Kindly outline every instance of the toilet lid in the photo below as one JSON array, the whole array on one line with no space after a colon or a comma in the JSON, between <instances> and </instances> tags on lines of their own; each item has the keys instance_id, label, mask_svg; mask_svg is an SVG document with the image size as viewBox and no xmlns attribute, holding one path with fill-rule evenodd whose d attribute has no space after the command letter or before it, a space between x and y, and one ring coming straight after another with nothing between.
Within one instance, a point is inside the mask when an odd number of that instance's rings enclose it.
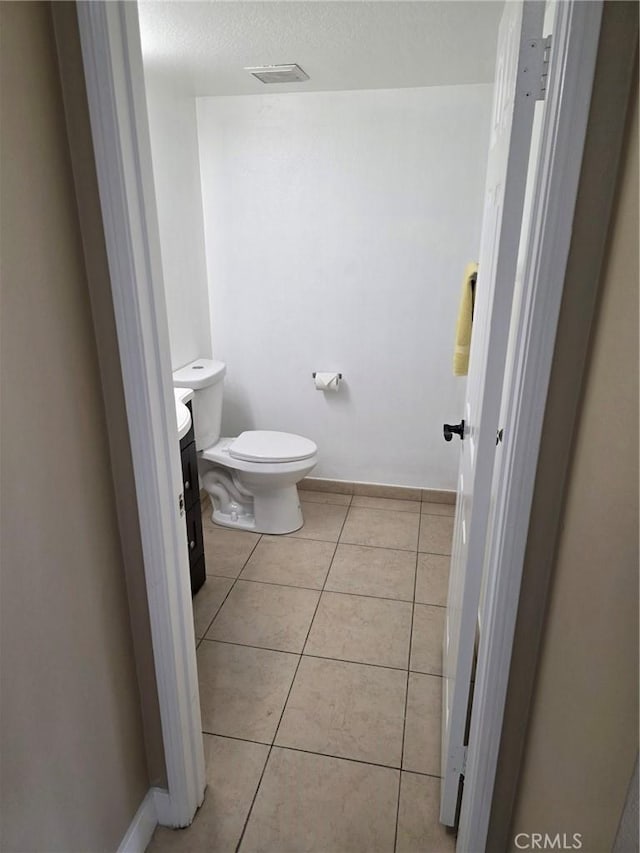
<instances>
[{"instance_id":1,"label":"toilet lid","mask_svg":"<svg viewBox=\"0 0 640 853\"><path fill-rule=\"evenodd\" d=\"M275 431L246 431L236 438L229 447L229 454L234 458L246 461L270 463L299 461L312 457L317 451L317 447L314 442L306 438L293 434Z\"/></svg>"}]
</instances>

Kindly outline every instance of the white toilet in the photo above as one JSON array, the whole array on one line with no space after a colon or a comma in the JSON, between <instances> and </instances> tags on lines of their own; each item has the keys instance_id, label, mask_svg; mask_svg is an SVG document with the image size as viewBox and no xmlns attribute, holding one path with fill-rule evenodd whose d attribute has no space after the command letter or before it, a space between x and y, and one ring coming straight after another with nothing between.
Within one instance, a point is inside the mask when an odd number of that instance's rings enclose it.
<instances>
[{"instance_id":1,"label":"white toilet","mask_svg":"<svg viewBox=\"0 0 640 853\"><path fill-rule=\"evenodd\" d=\"M301 528L303 520L296 484L312 470L317 462L317 446L313 441L294 434L274 431L246 431L236 438L220 438L220 432L225 364L219 361L199 359L172 373L174 386L193 389L192 411L199 471L203 486L210 496L213 509L212 521L224 526L271 534L286 534Z\"/></svg>"}]
</instances>

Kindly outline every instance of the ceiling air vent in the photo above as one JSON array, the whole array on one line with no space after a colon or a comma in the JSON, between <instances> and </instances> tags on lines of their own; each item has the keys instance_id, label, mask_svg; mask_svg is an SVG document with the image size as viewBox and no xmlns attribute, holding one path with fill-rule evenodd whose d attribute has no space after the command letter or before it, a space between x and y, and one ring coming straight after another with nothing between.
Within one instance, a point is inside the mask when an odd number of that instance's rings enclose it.
<instances>
[{"instance_id":1,"label":"ceiling air vent","mask_svg":"<svg viewBox=\"0 0 640 853\"><path fill-rule=\"evenodd\" d=\"M301 82L308 80L309 76L296 64L285 64L281 65L271 65L245 68L244 70L250 73L265 84Z\"/></svg>"}]
</instances>

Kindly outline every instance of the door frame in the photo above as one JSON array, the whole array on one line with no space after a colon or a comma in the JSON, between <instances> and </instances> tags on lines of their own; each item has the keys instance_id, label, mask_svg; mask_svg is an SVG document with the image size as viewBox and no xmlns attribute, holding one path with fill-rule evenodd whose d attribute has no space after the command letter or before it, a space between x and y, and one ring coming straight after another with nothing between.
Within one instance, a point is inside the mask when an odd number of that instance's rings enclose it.
<instances>
[{"instance_id":1,"label":"door frame","mask_svg":"<svg viewBox=\"0 0 640 853\"><path fill-rule=\"evenodd\" d=\"M139 511L150 619L167 774L167 790L155 791L159 823L172 826L188 826L205 794L204 760L185 530L178 504L182 490L173 398L171 392L169 347L137 10L131 1L81 0L77 10L123 380ZM521 576L542 423L568 251L597 50L602 0L559 2L552 51L552 76L549 87L525 276L526 296L517 363L510 389L512 428L505 435L496 517L492 527L491 572L484 603L481 641L457 850L483 850L489 820Z\"/></svg>"},{"instance_id":2,"label":"door frame","mask_svg":"<svg viewBox=\"0 0 640 853\"><path fill-rule=\"evenodd\" d=\"M484 598L481 608L481 631L471 717L468 753L456 850L469 852L485 848L488 831L527 538L546 402L573 226L573 220L591 100L602 13L602 1L567 0L556 5L543 125L530 223L526 236L526 255L523 274L523 298L517 327L514 369L502 396L506 399L501 465L494 480L495 514L489 528Z\"/></svg>"},{"instance_id":3,"label":"door frame","mask_svg":"<svg viewBox=\"0 0 640 853\"><path fill-rule=\"evenodd\" d=\"M189 825L203 800L205 785L204 757L184 511L181 504L183 490L174 397L172 391L168 326L164 291L137 11L136 3L85 0L76 4L92 135L123 382L137 499L168 789L152 789L157 822L174 827Z\"/></svg>"}]
</instances>

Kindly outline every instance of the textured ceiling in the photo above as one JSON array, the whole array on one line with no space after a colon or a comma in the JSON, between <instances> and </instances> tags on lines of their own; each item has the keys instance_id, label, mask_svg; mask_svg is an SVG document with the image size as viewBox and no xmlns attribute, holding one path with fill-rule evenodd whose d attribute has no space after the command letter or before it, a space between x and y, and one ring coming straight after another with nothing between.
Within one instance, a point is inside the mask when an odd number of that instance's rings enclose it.
<instances>
[{"instance_id":1,"label":"textured ceiling","mask_svg":"<svg viewBox=\"0 0 640 853\"><path fill-rule=\"evenodd\" d=\"M490 0L420 0L393 2L373 0L260 0L256 2L241 0L213 0L209 2L141 0L138 5L145 70L156 80L196 96L409 87L492 82L498 25L503 3ZM249 66L297 62L311 77L305 83L264 85L242 69Z\"/></svg>"}]
</instances>

